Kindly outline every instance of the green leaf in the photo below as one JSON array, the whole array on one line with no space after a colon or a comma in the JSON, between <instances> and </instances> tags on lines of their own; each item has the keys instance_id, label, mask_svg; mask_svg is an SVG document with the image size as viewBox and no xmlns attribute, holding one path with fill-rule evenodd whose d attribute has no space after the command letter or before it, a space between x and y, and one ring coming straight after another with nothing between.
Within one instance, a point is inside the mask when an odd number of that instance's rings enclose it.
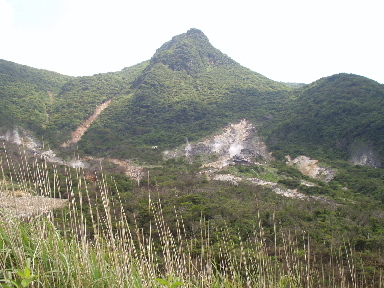
<instances>
[{"instance_id":1,"label":"green leaf","mask_svg":"<svg viewBox=\"0 0 384 288\"><path fill-rule=\"evenodd\" d=\"M157 281L157 282L162 285L169 285L169 281L164 279L159 278L155 280Z\"/></svg>"},{"instance_id":2,"label":"green leaf","mask_svg":"<svg viewBox=\"0 0 384 288\"><path fill-rule=\"evenodd\" d=\"M31 276L31 272L30 268L26 267L25 269L24 267L24 277L26 278L30 278Z\"/></svg>"},{"instance_id":3,"label":"green leaf","mask_svg":"<svg viewBox=\"0 0 384 288\"><path fill-rule=\"evenodd\" d=\"M26 287L30 284L31 280L27 279L23 279L21 282L22 287Z\"/></svg>"},{"instance_id":4,"label":"green leaf","mask_svg":"<svg viewBox=\"0 0 384 288\"><path fill-rule=\"evenodd\" d=\"M171 286L171 288L177 287L182 285L185 283L179 282L174 282Z\"/></svg>"}]
</instances>

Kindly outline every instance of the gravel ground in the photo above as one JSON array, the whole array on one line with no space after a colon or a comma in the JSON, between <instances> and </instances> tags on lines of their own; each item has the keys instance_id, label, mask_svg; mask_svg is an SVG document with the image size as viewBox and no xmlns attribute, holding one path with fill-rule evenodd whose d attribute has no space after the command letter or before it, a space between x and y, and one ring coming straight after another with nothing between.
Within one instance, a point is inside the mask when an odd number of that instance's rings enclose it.
<instances>
[{"instance_id":1,"label":"gravel ground","mask_svg":"<svg viewBox=\"0 0 384 288\"><path fill-rule=\"evenodd\" d=\"M40 214L45 213L53 209L59 208L63 208L67 204L68 200L62 199L51 198L40 196L32 196L26 193L18 192L14 192L15 196L12 195L12 193L4 192L0 191L0 217L5 216L9 217L10 216L25 218Z\"/></svg>"}]
</instances>

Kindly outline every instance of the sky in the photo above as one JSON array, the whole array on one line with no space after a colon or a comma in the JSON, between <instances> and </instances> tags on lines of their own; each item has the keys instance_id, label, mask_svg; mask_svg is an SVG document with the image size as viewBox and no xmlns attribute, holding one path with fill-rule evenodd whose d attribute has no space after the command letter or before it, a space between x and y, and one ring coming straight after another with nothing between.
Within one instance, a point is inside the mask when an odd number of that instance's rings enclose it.
<instances>
[{"instance_id":1,"label":"sky","mask_svg":"<svg viewBox=\"0 0 384 288\"><path fill-rule=\"evenodd\" d=\"M162 44L192 28L200 29L209 39L212 45L242 65L273 80L287 82L310 83L323 77L339 73L353 73L384 83L384 43L383 38L384 18L382 14L384 6L384 0L262 0L238 0L234 1L200 0L189 1L175 0L0 0L0 59L72 76L85 76L108 72L114 72L149 59Z\"/></svg>"}]
</instances>

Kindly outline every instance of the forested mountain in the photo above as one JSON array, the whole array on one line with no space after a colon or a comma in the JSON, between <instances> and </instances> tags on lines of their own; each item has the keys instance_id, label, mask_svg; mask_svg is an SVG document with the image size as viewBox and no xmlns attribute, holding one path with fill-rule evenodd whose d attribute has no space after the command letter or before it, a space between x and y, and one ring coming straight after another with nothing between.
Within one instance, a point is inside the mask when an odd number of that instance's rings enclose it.
<instances>
[{"instance_id":1,"label":"forested mountain","mask_svg":"<svg viewBox=\"0 0 384 288\"><path fill-rule=\"evenodd\" d=\"M132 93L116 99L105 111L98 121L92 126L79 144L80 148L89 153L93 151L104 151L123 158L130 158L136 155L146 155L156 153L149 148L155 145L163 149L176 146L186 142L186 138L192 141L207 135L229 123L248 116L254 119L261 116L254 113L261 110L262 106L270 103L283 101L288 95L289 88L243 67L213 47L203 33L196 29L192 29L186 33L175 37L171 41L164 44L154 55L147 66L133 83L131 87Z\"/></svg>"},{"instance_id":2,"label":"forested mountain","mask_svg":"<svg viewBox=\"0 0 384 288\"><path fill-rule=\"evenodd\" d=\"M382 84L356 75L341 74L323 78L308 85L288 85L271 80L240 65L211 45L208 39L200 30L192 29L185 33L174 37L158 49L151 59L118 72L82 77L70 77L5 61L0 61L0 96L2 100L0 127L16 126L23 127L32 131L56 148L71 138L71 132L92 115L97 107L108 100L112 100L109 105L90 126L76 146L80 151L90 155L112 156L118 158L135 158L155 162L161 160L161 151L175 147L187 141L195 141L210 134L229 123L245 118L251 121L265 138L276 156L287 154L297 155L304 154L312 157L349 159L363 157L367 154L374 155L364 164L379 167L383 157L383 109L384 89ZM153 146L160 147L155 152Z\"/></svg>"},{"instance_id":3,"label":"forested mountain","mask_svg":"<svg viewBox=\"0 0 384 288\"><path fill-rule=\"evenodd\" d=\"M347 160L352 158L367 157L366 163L358 163L378 167L381 163L384 153L384 85L363 77L351 74L339 74L323 78L294 92L295 98L278 117L274 120L272 126L277 130L269 132L271 147L278 149L292 155L309 154L317 158L334 158Z\"/></svg>"},{"instance_id":4,"label":"forested mountain","mask_svg":"<svg viewBox=\"0 0 384 288\"><path fill-rule=\"evenodd\" d=\"M214 47L200 30L193 29L174 37L158 49L151 59L120 71L83 77L71 77L0 60L0 138L3 142L0 148L0 217L8 222L0 221L0 239L4 261L0 281L5 285L24 276L38 286L93 286L97 283L106 287L154 287L159 285L174 286L178 279L190 287L382 287L384 263L384 168L384 85L363 77L351 74L339 74L323 78L309 84L281 83L267 78L240 65ZM66 207L51 214L55 228L46 232L47 222L23 222L8 221L7 209L29 218L25 208L15 205L24 201L32 209L31 195L38 207L44 195L72 200L60 202ZM52 242L52 250L39 247ZM45 148L36 139L48 144ZM148 271L148 280L141 273ZM46 217L35 217L39 220L46 221Z\"/></svg>"}]
</instances>

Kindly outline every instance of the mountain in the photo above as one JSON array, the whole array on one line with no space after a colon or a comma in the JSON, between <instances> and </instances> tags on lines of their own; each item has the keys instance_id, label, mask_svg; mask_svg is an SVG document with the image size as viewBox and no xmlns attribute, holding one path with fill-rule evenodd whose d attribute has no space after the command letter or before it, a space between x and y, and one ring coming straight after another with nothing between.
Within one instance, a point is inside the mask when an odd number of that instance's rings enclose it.
<instances>
[{"instance_id":1,"label":"mountain","mask_svg":"<svg viewBox=\"0 0 384 288\"><path fill-rule=\"evenodd\" d=\"M0 65L0 95L3 104L0 110L0 126L3 132L10 127L19 127L32 131L54 148L66 153L74 148L85 154L153 162L161 161L163 150L175 148L189 141L197 141L212 134L231 123L237 123L244 118L252 122L258 132L266 141L274 156L282 160L287 153L292 156L305 155L316 158L352 160L354 163L380 167L384 155L383 124L382 120L384 92L383 85L363 77L350 74L340 74L326 77L307 85L295 85L274 81L244 67L211 45L206 35L198 29L191 29L185 33L174 37L159 48L150 60L116 72L84 77L70 77L1 60Z\"/></svg>"},{"instance_id":2,"label":"mountain","mask_svg":"<svg viewBox=\"0 0 384 288\"><path fill-rule=\"evenodd\" d=\"M291 88L271 80L240 65L212 46L205 35L197 29L191 29L186 33L176 36L157 50L147 66L132 84L130 94L115 99L79 142L79 148L87 153L94 151L122 158L132 158L138 155L146 155L152 159L162 155L157 151L153 151L152 146L158 146L160 150L178 146L187 140L194 141L205 136L226 125L231 121L236 121L248 116L254 119L258 117L254 112L263 108L267 103L279 102L288 97L287 93Z\"/></svg>"},{"instance_id":3,"label":"mountain","mask_svg":"<svg viewBox=\"0 0 384 288\"><path fill-rule=\"evenodd\" d=\"M293 155L310 155L317 158L336 158L346 160L350 159L357 164L379 167L383 159L384 151L384 124L383 120L384 110L384 85L361 76L343 73L323 78L295 92L296 98L287 108L284 114L274 121L273 125L276 130L270 133L270 140L271 148L282 149L285 153Z\"/></svg>"},{"instance_id":4,"label":"mountain","mask_svg":"<svg viewBox=\"0 0 384 288\"><path fill-rule=\"evenodd\" d=\"M145 254L124 264L118 275L137 260L156 259L153 266L161 272L158 277L149 266L131 271L151 271L148 284L165 277L166 259L160 252L166 242L178 251L181 246L189 246L171 266L180 267L178 260L188 254L193 264L201 262L201 275L207 275L207 260L215 265L210 268L219 279L210 278L198 287L210 283L228 283L234 287L257 286L261 282L272 287L292 285L312 287L377 286L381 283L384 242L384 171L381 167L384 155L384 86L374 81L354 74L339 74L325 77L307 85L277 82L243 67L211 45L208 39L200 30L193 29L174 37L157 50L151 59L116 72L83 77L72 77L0 60L0 137L4 142L0 149L1 177L0 197L9 197L0 208L10 224L1 239L22 239L27 232L38 235L36 247L41 245L41 235L50 235L62 229L65 238L91 244L90 252L98 242L109 259L121 259L111 256L111 241L126 251L127 244L132 243L132 248ZM7 219L8 203L12 203L12 209L25 217L27 210L20 203L38 207L40 196L30 197L29 193L71 199L68 209L47 214L58 227L42 233L32 233ZM14 248L17 262L8 265L10 280L21 281L15 267L23 266L30 253L20 258L19 245L3 243L13 249L3 249L8 255ZM103 275L85 281L84 286L105 279L121 279L109 273L114 269L113 262ZM52 262L43 261L48 273L47 283L68 283L67 275L52 282ZM228 274L226 268L233 259L240 259L238 272ZM27 221L28 228L47 227L46 217L35 217L45 223ZM196 278L196 268L191 273L172 274L184 281ZM226 261L220 251L234 252ZM64 250L64 259L71 259L73 253ZM260 282L260 274L275 275ZM7 231L24 232L10 238ZM260 270L260 262L273 265ZM144 249L148 240L152 256ZM127 238L130 230L135 239ZM34 260L53 258L48 255ZM69 281L76 280L70 272ZM122 286L108 283L103 286ZM56 256L58 249L51 249Z\"/></svg>"},{"instance_id":5,"label":"mountain","mask_svg":"<svg viewBox=\"0 0 384 288\"><path fill-rule=\"evenodd\" d=\"M48 121L48 114L54 101L53 97L67 81L71 78L69 77L45 70L37 69L7 61L0 59L0 99L1 103L0 110L0 129L17 125L35 131L41 131L43 127Z\"/></svg>"}]
</instances>

